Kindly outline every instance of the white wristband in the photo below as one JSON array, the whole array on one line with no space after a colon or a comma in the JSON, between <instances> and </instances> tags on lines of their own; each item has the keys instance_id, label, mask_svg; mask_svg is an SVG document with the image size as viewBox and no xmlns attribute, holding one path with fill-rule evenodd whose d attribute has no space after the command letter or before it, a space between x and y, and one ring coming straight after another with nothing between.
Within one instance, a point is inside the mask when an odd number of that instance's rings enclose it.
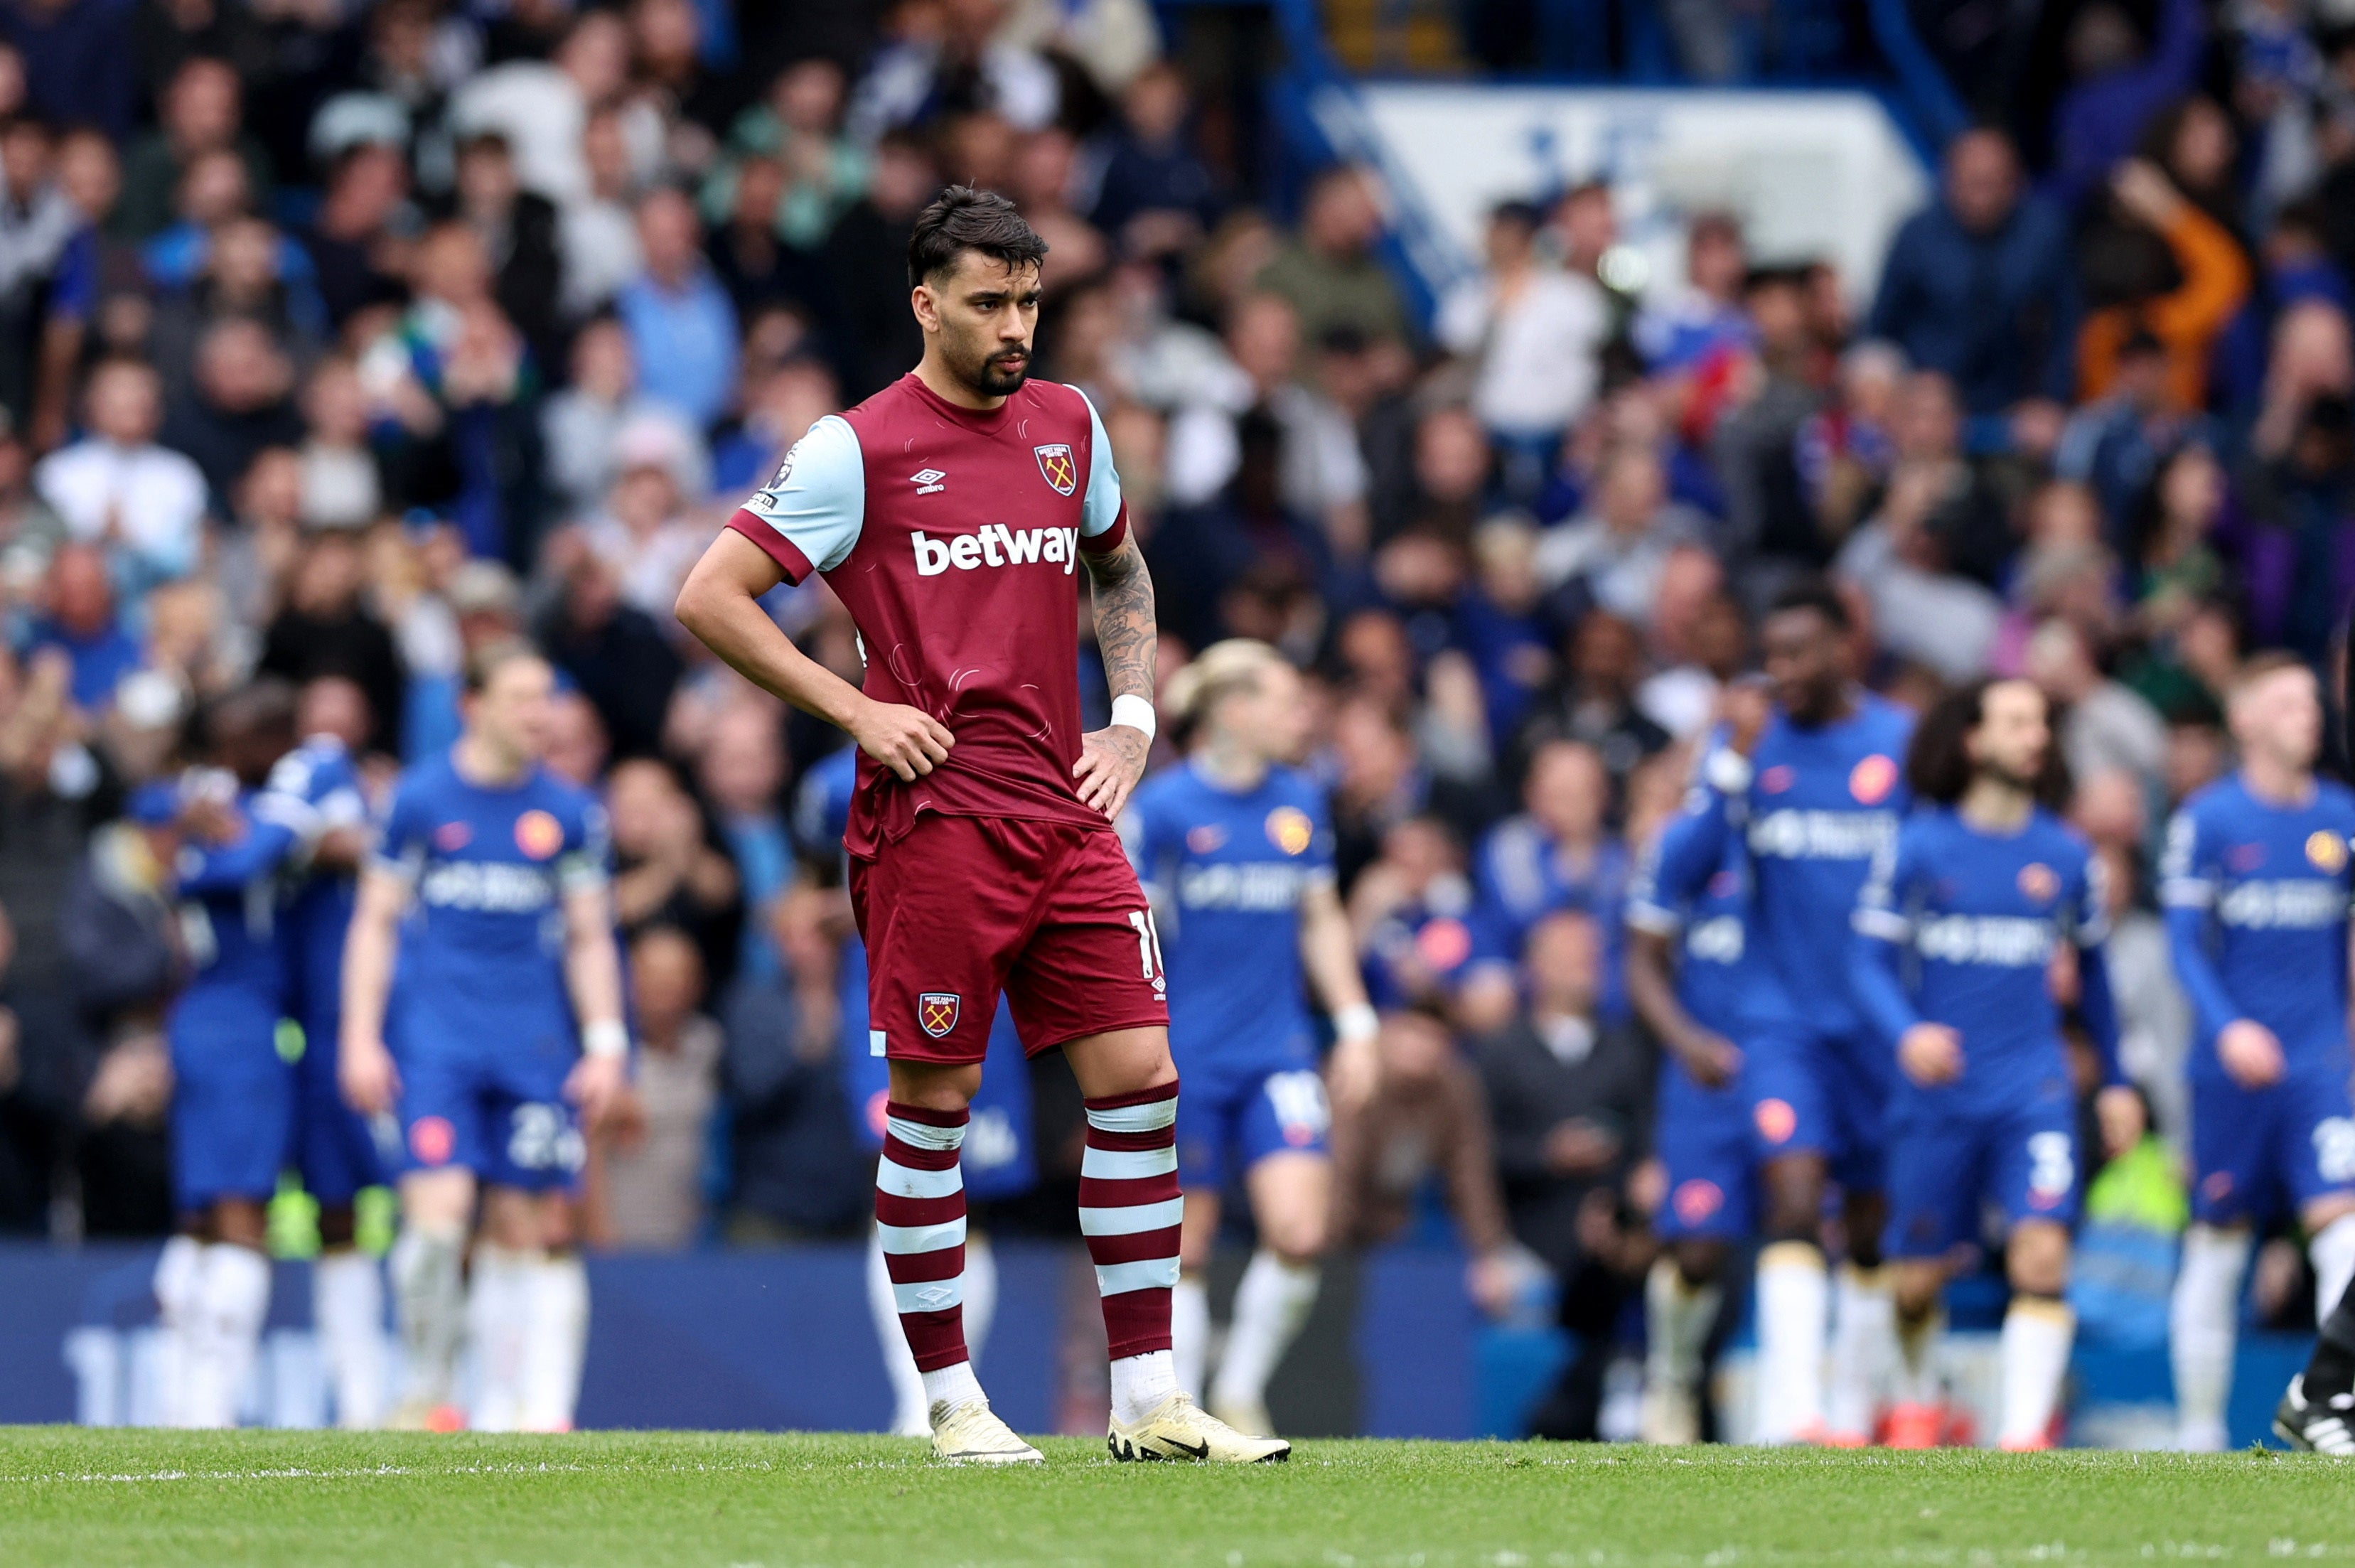
<instances>
[{"instance_id":1,"label":"white wristband","mask_svg":"<svg viewBox=\"0 0 2355 1568\"><path fill-rule=\"evenodd\" d=\"M1124 725L1140 731L1149 741L1156 734L1157 720L1155 705L1149 699L1131 694L1124 694L1114 698L1112 702L1110 724L1116 726Z\"/></svg>"},{"instance_id":2,"label":"white wristband","mask_svg":"<svg viewBox=\"0 0 2355 1568\"><path fill-rule=\"evenodd\" d=\"M1738 797L1747 793L1753 778L1753 765L1749 760L1728 747L1721 747L1712 751L1703 763L1702 774L1707 783L1721 795Z\"/></svg>"},{"instance_id":3,"label":"white wristband","mask_svg":"<svg viewBox=\"0 0 2355 1568\"><path fill-rule=\"evenodd\" d=\"M589 1024L582 1029L582 1047L585 1054L591 1057L617 1058L626 1054L629 1043L627 1029L621 1021L608 1019Z\"/></svg>"},{"instance_id":4,"label":"white wristband","mask_svg":"<svg viewBox=\"0 0 2355 1568\"><path fill-rule=\"evenodd\" d=\"M1378 1034L1380 1026L1379 1016L1371 1004L1362 1002L1339 1009L1331 1016L1337 1042L1351 1043L1370 1040Z\"/></svg>"}]
</instances>

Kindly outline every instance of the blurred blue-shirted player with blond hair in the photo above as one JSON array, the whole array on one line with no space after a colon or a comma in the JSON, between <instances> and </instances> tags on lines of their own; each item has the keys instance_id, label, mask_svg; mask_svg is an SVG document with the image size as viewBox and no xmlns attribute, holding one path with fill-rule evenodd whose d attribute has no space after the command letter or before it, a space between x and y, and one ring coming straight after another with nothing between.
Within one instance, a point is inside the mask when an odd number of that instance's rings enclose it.
<instances>
[{"instance_id":1,"label":"blurred blue-shirted player with blond hair","mask_svg":"<svg viewBox=\"0 0 2355 1568\"><path fill-rule=\"evenodd\" d=\"M397 1114L408 1164L400 1182L404 1223L391 1268L411 1380L395 1424L451 1425L456 1350L467 1333L474 1344L478 1384L468 1419L477 1430L565 1430L572 1421L587 1323L586 1277L571 1248L568 1193L582 1160L581 1120L594 1125L626 1090L627 1048L602 807L539 763L549 725L553 671L528 645L511 642L477 651L467 670L461 737L446 754L419 763L402 777L360 889L344 958L341 1080L348 1102L367 1115ZM480 1194L480 1240L473 1253L470 1301L461 1291L461 1268Z\"/></svg>"},{"instance_id":2,"label":"blurred blue-shirted player with blond hair","mask_svg":"<svg viewBox=\"0 0 2355 1568\"><path fill-rule=\"evenodd\" d=\"M2170 1339L2181 1447L2208 1452L2223 1447L2241 1287L2255 1226L2286 1216L2302 1224L2316 1277L2318 1318L2327 1317L2355 1275L2355 1116L2349 1101L2349 917L2355 794L2313 773L2322 743L2323 712L2314 674L2292 655L2253 657L2228 696L2228 721L2240 755L2237 772L2189 797L2169 827L2161 884L2176 973L2195 1013L2189 1071L2192 1112L2193 1221L2186 1234L2171 1308Z\"/></svg>"},{"instance_id":3,"label":"blurred blue-shirted player with blond hair","mask_svg":"<svg viewBox=\"0 0 2355 1568\"><path fill-rule=\"evenodd\" d=\"M1314 1303L1331 1182L1326 1138L1330 1119L1303 976L1329 1011L1336 1029L1335 1088L1348 1096L1370 1085L1376 1019L1359 971L1353 939L1333 880L1333 841L1322 790L1292 765L1308 741L1308 714L1299 676L1273 646L1238 638L1210 645L1172 681L1167 702L1189 726L1188 760L1145 780L1121 820L1121 831L1156 912L1138 940L1159 946L1170 988L1171 1049L1181 1075L1177 1129L1185 1211L1172 1333L1181 1390L1199 1391L1208 1356L1210 1315L1202 1275L1217 1234L1222 1192L1241 1178L1261 1242L1238 1287L1229 1333L1206 1408L1241 1431L1267 1434L1266 1384Z\"/></svg>"}]
</instances>

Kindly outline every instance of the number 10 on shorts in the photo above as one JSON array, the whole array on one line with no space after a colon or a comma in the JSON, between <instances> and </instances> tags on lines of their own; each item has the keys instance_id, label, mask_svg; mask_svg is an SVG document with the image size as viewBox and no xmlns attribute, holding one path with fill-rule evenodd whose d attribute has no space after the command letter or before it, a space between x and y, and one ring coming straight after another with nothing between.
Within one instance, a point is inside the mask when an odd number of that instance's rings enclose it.
<instances>
[{"instance_id":1,"label":"number 10 on shorts","mask_svg":"<svg viewBox=\"0 0 2355 1568\"><path fill-rule=\"evenodd\" d=\"M1166 994L1167 985L1158 934L1150 909L1131 912L1128 916L1129 923L1137 933L1142 977L1150 981L1157 996Z\"/></svg>"}]
</instances>

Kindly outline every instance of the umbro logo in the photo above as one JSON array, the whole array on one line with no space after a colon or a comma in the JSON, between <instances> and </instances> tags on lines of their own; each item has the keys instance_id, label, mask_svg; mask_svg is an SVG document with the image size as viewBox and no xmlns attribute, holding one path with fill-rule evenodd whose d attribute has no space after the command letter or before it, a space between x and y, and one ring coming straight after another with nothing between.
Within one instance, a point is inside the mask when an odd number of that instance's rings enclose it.
<instances>
[{"instance_id":1,"label":"umbro logo","mask_svg":"<svg viewBox=\"0 0 2355 1568\"><path fill-rule=\"evenodd\" d=\"M945 472L930 467L926 467L909 476L911 482L919 486L914 493L919 496L938 492L944 489Z\"/></svg>"}]
</instances>

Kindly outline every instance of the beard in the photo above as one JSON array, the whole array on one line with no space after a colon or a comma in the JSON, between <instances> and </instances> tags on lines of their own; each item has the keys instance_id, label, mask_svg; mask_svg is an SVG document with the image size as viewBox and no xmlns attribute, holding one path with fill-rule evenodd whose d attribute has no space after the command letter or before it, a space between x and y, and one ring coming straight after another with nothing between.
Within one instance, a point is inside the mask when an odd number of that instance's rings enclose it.
<instances>
[{"instance_id":1,"label":"beard","mask_svg":"<svg viewBox=\"0 0 2355 1568\"><path fill-rule=\"evenodd\" d=\"M1028 352L1008 363L1000 350L997 355L978 359L962 369L961 379L977 394L993 398L1005 397L1019 389L1026 381L1029 359Z\"/></svg>"}]
</instances>

